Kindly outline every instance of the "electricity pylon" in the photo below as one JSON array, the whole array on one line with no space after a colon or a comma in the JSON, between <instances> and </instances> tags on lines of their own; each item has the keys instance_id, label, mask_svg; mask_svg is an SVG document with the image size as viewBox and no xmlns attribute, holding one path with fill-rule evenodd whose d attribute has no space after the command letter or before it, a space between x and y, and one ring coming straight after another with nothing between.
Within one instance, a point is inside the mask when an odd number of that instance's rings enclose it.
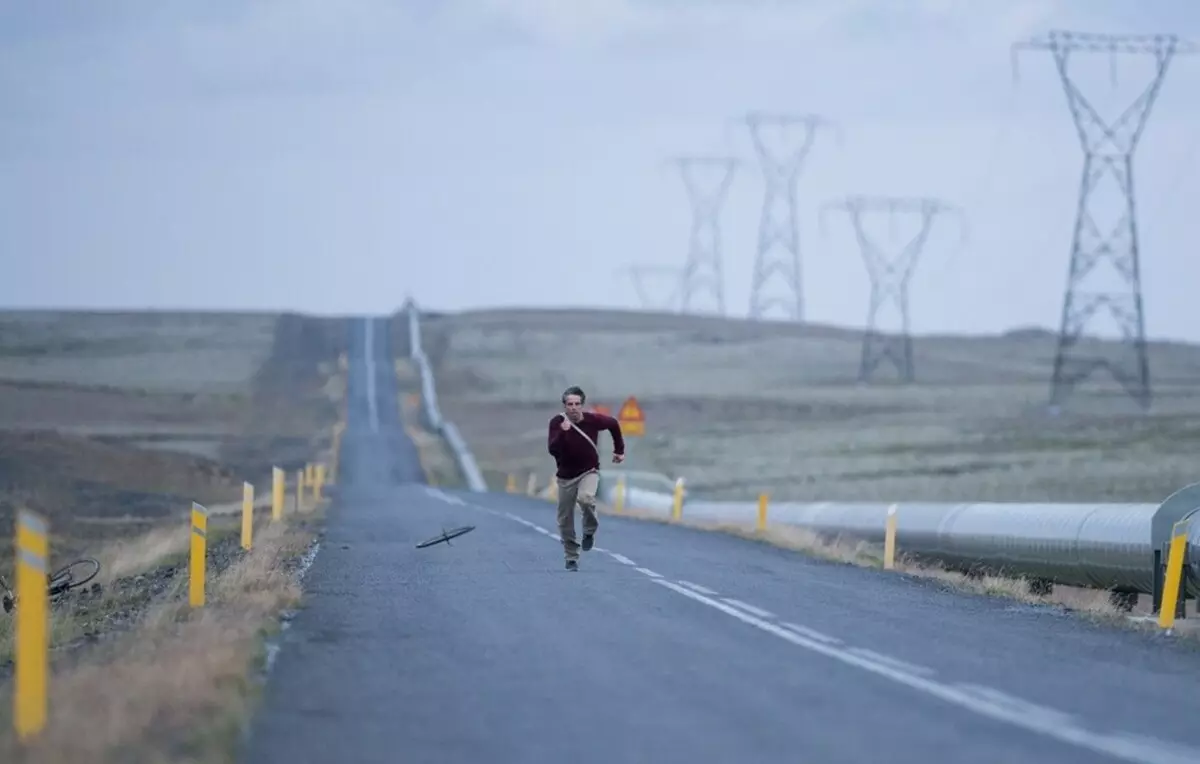
<instances>
[{"instance_id":1,"label":"electricity pylon","mask_svg":"<svg viewBox=\"0 0 1200 764\"><path fill-rule=\"evenodd\" d=\"M799 228L797 218L797 180L820 128L834 124L820 116L752 112L744 118L764 175L765 191L758 233L757 251L752 280L749 315L752 320L761 320L773 313L795 321L804 321L804 307ZM780 143L787 144L788 148L779 148Z\"/></svg>"},{"instance_id":2,"label":"electricity pylon","mask_svg":"<svg viewBox=\"0 0 1200 764\"><path fill-rule=\"evenodd\" d=\"M1015 44L1012 51L1014 80L1017 75L1017 52L1023 49L1050 51L1054 59L1084 154L1084 161L1052 379L1051 407L1057 409L1074 387L1098 368L1107 368L1112 376L1145 411L1151 406L1151 387L1145 335L1136 206L1133 182L1133 156L1174 55L1196 52L1196 47L1171 35L1106 35L1055 30L1036 38ZM1153 56L1156 64L1153 75L1141 93L1113 122L1104 119L1072 78L1068 66L1071 55L1078 52L1109 53L1112 76L1115 81L1117 54ZM1081 344L1087 323L1100 311L1106 311L1119 325L1122 346L1115 358L1103 354L1099 348L1089 353ZM1116 213L1105 213L1097 199L1102 181L1109 181L1123 198ZM1105 286L1100 279L1116 275L1117 286Z\"/></svg>"},{"instance_id":3,"label":"electricity pylon","mask_svg":"<svg viewBox=\"0 0 1200 764\"><path fill-rule=\"evenodd\" d=\"M824 216L829 210L838 209L848 212L871 282L867 326L863 339L859 378L863 382L870 380L879 364L886 359L892 360L904 382L913 382L915 377L909 319L908 288L910 280L929 235L935 216L944 213L956 214L960 221L960 237L965 240L966 233L965 218L958 208L935 199L853 195L839 201L826 203L821 209L821 227L824 231ZM872 212L887 213L889 228L893 227L897 214L914 214L920 216L920 224L916 234L897 252L885 253L866 231L864 216ZM899 335L881 333L878 329L879 311L891 300L899 312L901 327Z\"/></svg>"},{"instance_id":4,"label":"electricity pylon","mask_svg":"<svg viewBox=\"0 0 1200 764\"><path fill-rule=\"evenodd\" d=\"M704 156L681 156L671 160L679 169L691 203L693 217L691 226L688 255L682 276L681 289L681 312L694 312L696 299L706 292L715 306L715 313L725 315L724 278L721 254L720 213L739 161L732 157ZM715 182L704 183L697 175L698 170L718 173Z\"/></svg>"}]
</instances>

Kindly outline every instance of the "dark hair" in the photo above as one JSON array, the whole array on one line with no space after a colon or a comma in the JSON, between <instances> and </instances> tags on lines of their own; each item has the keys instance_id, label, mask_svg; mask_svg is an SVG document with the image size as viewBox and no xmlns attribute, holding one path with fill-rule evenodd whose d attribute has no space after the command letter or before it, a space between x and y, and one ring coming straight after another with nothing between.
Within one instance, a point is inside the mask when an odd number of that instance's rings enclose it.
<instances>
[{"instance_id":1,"label":"dark hair","mask_svg":"<svg viewBox=\"0 0 1200 764\"><path fill-rule=\"evenodd\" d=\"M562 393L561 400L565 405L566 399L569 395L578 395L581 399L581 403L586 402L586 395L580 386L570 386Z\"/></svg>"}]
</instances>

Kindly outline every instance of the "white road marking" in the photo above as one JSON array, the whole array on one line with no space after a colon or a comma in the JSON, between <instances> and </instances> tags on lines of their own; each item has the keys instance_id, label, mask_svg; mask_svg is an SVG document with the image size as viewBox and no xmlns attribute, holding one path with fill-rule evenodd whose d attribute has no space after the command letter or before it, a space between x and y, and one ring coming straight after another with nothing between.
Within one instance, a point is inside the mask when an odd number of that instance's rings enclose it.
<instances>
[{"instance_id":1,"label":"white road marking","mask_svg":"<svg viewBox=\"0 0 1200 764\"><path fill-rule=\"evenodd\" d=\"M665 580L652 579L656 583L689 598L725 613L743 622L798 646L859 668L971 712L1058 740L1065 743L1137 764L1194 764L1200 760L1200 750L1140 736L1098 733L1078 726L1069 715L1023 702L1019 705L983 695L971 687L946 684L864 658L848 650L811 639Z\"/></svg>"},{"instance_id":2,"label":"white road marking","mask_svg":"<svg viewBox=\"0 0 1200 764\"><path fill-rule=\"evenodd\" d=\"M846 651L858 656L902 671L920 676L931 676L936 673L933 669L888 656L866 648L852 647Z\"/></svg>"},{"instance_id":3,"label":"white road marking","mask_svg":"<svg viewBox=\"0 0 1200 764\"><path fill-rule=\"evenodd\" d=\"M376 393L376 376L374 338L374 318L368 316L365 320L364 327L365 360L367 389L367 398L370 428L374 432L379 431L379 423Z\"/></svg>"},{"instance_id":4,"label":"white road marking","mask_svg":"<svg viewBox=\"0 0 1200 764\"><path fill-rule=\"evenodd\" d=\"M1074 723L1074 719L1070 714L1048 707L1039 705L1008 694L997 689L971 683L954 683L956 688L979 699L980 701L1006 707L1018 712L1034 714L1058 724L1070 726Z\"/></svg>"},{"instance_id":5,"label":"white road marking","mask_svg":"<svg viewBox=\"0 0 1200 764\"><path fill-rule=\"evenodd\" d=\"M427 495L443 502L460 506L468 506L466 502L460 498L446 493L435 487L425 485L424 490ZM491 514L499 514L483 507L476 507Z\"/></svg>"},{"instance_id":6,"label":"white road marking","mask_svg":"<svg viewBox=\"0 0 1200 764\"><path fill-rule=\"evenodd\" d=\"M783 626L801 635L820 642L834 645L841 644L841 640L818 631L801 625L789 622L782 622Z\"/></svg>"},{"instance_id":7,"label":"white road marking","mask_svg":"<svg viewBox=\"0 0 1200 764\"><path fill-rule=\"evenodd\" d=\"M636 566L636 563L632 560L620 554L613 552L609 552L610 556L617 561L623 564L630 566Z\"/></svg>"},{"instance_id":8,"label":"white road marking","mask_svg":"<svg viewBox=\"0 0 1200 764\"><path fill-rule=\"evenodd\" d=\"M636 567L635 570L648 576L652 578L662 578L661 574L649 569L642 567Z\"/></svg>"},{"instance_id":9,"label":"white road marking","mask_svg":"<svg viewBox=\"0 0 1200 764\"><path fill-rule=\"evenodd\" d=\"M747 612L760 618L767 619L771 619L775 617L773 613L755 606L733 598L723 598L724 602Z\"/></svg>"},{"instance_id":10,"label":"white road marking","mask_svg":"<svg viewBox=\"0 0 1200 764\"><path fill-rule=\"evenodd\" d=\"M701 594L711 596L715 596L719 593L706 587L684 580L679 580L676 582Z\"/></svg>"}]
</instances>

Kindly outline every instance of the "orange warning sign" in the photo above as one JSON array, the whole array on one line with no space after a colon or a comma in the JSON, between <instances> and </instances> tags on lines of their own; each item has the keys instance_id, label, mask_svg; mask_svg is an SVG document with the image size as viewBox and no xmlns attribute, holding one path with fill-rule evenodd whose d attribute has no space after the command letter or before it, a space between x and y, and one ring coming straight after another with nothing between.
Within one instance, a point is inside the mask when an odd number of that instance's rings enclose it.
<instances>
[{"instance_id":1,"label":"orange warning sign","mask_svg":"<svg viewBox=\"0 0 1200 764\"><path fill-rule=\"evenodd\" d=\"M636 437L643 436L645 431L645 416L635 396L629 396L622 405L617 418L621 426L622 435Z\"/></svg>"}]
</instances>

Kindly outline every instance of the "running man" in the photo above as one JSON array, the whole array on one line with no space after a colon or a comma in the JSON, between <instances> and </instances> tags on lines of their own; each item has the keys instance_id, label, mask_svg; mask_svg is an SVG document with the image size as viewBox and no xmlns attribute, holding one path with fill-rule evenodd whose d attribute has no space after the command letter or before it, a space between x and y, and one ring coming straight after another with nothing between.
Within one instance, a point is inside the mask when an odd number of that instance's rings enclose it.
<instances>
[{"instance_id":1,"label":"running man","mask_svg":"<svg viewBox=\"0 0 1200 764\"><path fill-rule=\"evenodd\" d=\"M567 570L578 571L579 550L589 551L593 546L598 523L595 505L599 479L599 451L597 443L601 431L608 430L613 440L613 463L622 463L625 457L625 445L618 420L612 417L582 410L587 397L579 386L571 386L562 394L565 412L554 416L549 422L548 437L548 452L555 458L557 465L556 477L558 489L557 523L565 554ZM583 530L582 546L576 542L574 511L576 503L580 504Z\"/></svg>"}]
</instances>

